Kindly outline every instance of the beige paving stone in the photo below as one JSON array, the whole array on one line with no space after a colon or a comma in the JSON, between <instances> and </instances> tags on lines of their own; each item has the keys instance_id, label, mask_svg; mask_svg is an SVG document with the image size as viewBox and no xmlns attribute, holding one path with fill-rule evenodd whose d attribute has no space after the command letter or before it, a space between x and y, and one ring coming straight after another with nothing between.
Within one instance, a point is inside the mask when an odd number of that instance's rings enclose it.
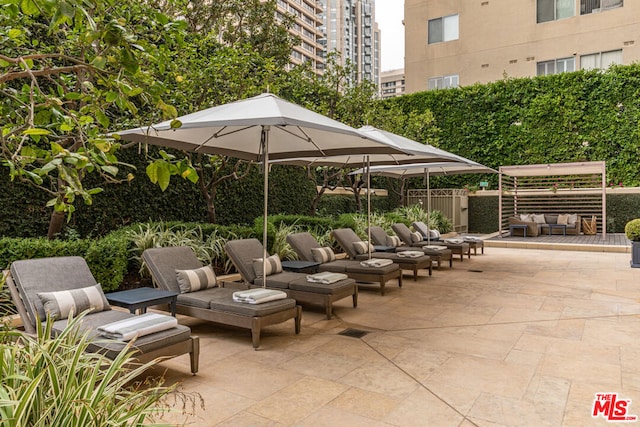
<instances>
[{"instance_id":1,"label":"beige paving stone","mask_svg":"<svg viewBox=\"0 0 640 427\"><path fill-rule=\"evenodd\" d=\"M400 405L403 399L393 398L383 394L365 390L356 387L352 387L330 402L328 406L338 409L342 412L346 412L371 419L376 420L383 420L389 413Z\"/></svg>"},{"instance_id":2,"label":"beige paving stone","mask_svg":"<svg viewBox=\"0 0 640 427\"><path fill-rule=\"evenodd\" d=\"M405 397L414 391L418 386L417 382L395 366L388 363L367 363L354 370L338 380L341 383L366 390L385 394L390 397L399 399Z\"/></svg>"},{"instance_id":3,"label":"beige paving stone","mask_svg":"<svg viewBox=\"0 0 640 427\"><path fill-rule=\"evenodd\" d=\"M461 423L464 418L464 416L425 389L419 388L409 396L390 414L385 419L389 424L400 426L455 426Z\"/></svg>"},{"instance_id":4,"label":"beige paving stone","mask_svg":"<svg viewBox=\"0 0 640 427\"><path fill-rule=\"evenodd\" d=\"M388 427L389 424L369 418L365 416L361 416L345 410L327 405L295 424L296 426L309 427L333 427L338 426L361 427Z\"/></svg>"},{"instance_id":5,"label":"beige paving stone","mask_svg":"<svg viewBox=\"0 0 640 427\"><path fill-rule=\"evenodd\" d=\"M329 380L337 380L365 363L363 360L342 355L336 355L320 350L306 353L290 360L279 366L283 369L309 376L314 376Z\"/></svg>"},{"instance_id":6,"label":"beige paving stone","mask_svg":"<svg viewBox=\"0 0 640 427\"><path fill-rule=\"evenodd\" d=\"M604 363L587 359L577 360L574 354L570 355L548 354L543 357L538 373L541 375L563 378L574 382L591 383L601 388L616 389L620 389L621 385L621 369L618 361L613 361L610 363Z\"/></svg>"},{"instance_id":7,"label":"beige paving stone","mask_svg":"<svg viewBox=\"0 0 640 427\"><path fill-rule=\"evenodd\" d=\"M347 389L348 387L342 384L317 378L309 377L305 377L300 380L284 388L255 404L251 406L248 410L252 413L268 419L288 425L298 422L304 419L314 412L333 400Z\"/></svg>"}]
</instances>

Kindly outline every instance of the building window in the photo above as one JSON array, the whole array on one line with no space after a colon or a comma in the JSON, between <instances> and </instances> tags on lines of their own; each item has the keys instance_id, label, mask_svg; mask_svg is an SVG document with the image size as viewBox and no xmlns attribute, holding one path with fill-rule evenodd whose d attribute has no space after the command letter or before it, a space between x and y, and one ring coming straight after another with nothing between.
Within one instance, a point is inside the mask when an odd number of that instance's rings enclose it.
<instances>
[{"instance_id":1,"label":"building window","mask_svg":"<svg viewBox=\"0 0 640 427\"><path fill-rule=\"evenodd\" d=\"M587 55L582 55L580 58L580 68L584 70L601 69L605 69L609 67L614 64L622 64L622 49L616 50L591 54Z\"/></svg>"},{"instance_id":2,"label":"building window","mask_svg":"<svg viewBox=\"0 0 640 427\"><path fill-rule=\"evenodd\" d=\"M623 0L580 0L581 15L600 12L615 8L622 7L623 5Z\"/></svg>"},{"instance_id":3,"label":"building window","mask_svg":"<svg viewBox=\"0 0 640 427\"><path fill-rule=\"evenodd\" d=\"M458 87L458 83L459 75L448 75L446 76L441 76L437 77L429 78L428 83L428 90L433 90L450 88L454 88Z\"/></svg>"},{"instance_id":4,"label":"building window","mask_svg":"<svg viewBox=\"0 0 640 427\"><path fill-rule=\"evenodd\" d=\"M457 14L429 20L428 23L428 44L457 40L459 37L459 17Z\"/></svg>"},{"instance_id":5,"label":"building window","mask_svg":"<svg viewBox=\"0 0 640 427\"><path fill-rule=\"evenodd\" d=\"M537 0L537 23L546 22L571 17L575 15L575 0Z\"/></svg>"},{"instance_id":6,"label":"building window","mask_svg":"<svg viewBox=\"0 0 640 427\"><path fill-rule=\"evenodd\" d=\"M547 61L539 62L537 64L537 75L540 76L563 73L564 72L570 72L575 71L575 58L571 57L567 57L569 58L564 58Z\"/></svg>"}]
</instances>

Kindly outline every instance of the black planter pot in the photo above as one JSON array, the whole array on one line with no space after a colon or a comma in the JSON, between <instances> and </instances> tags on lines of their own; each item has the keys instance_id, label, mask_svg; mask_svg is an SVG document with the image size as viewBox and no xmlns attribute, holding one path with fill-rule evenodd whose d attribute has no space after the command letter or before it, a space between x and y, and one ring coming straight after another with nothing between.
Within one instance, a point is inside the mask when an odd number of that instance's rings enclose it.
<instances>
[{"instance_id":1,"label":"black planter pot","mask_svg":"<svg viewBox=\"0 0 640 427\"><path fill-rule=\"evenodd\" d=\"M640 242L632 241L631 256L631 261L630 263L632 268L640 268Z\"/></svg>"}]
</instances>

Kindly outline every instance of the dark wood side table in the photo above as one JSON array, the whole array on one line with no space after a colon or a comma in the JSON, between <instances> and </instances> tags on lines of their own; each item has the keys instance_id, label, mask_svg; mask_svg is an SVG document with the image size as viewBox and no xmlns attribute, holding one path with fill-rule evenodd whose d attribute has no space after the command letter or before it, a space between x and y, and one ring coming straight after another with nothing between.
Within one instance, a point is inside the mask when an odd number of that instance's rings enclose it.
<instances>
[{"instance_id":1,"label":"dark wood side table","mask_svg":"<svg viewBox=\"0 0 640 427\"><path fill-rule=\"evenodd\" d=\"M318 272L318 267L320 263L314 261L292 260L287 261L282 261L281 263L283 270L294 272L313 274Z\"/></svg>"},{"instance_id":2,"label":"dark wood side table","mask_svg":"<svg viewBox=\"0 0 640 427\"><path fill-rule=\"evenodd\" d=\"M524 224L510 224L509 226L510 236L513 236L513 232L516 228L517 229L523 230L523 236L526 237L527 237L527 228L528 226Z\"/></svg>"},{"instance_id":3,"label":"dark wood side table","mask_svg":"<svg viewBox=\"0 0 640 427\"><path fill-rule=\"evenodd\" d=\"M109 303L116 306L127 308L134 315L139 308L141 313L146 313L147 307L159 304L168 303L171 311L171 315L175 317L176 313L176 306L178 293L176 292L147 287L142 287L133 289L108 293L105 295Z\"/></svg>"}]
</instances>

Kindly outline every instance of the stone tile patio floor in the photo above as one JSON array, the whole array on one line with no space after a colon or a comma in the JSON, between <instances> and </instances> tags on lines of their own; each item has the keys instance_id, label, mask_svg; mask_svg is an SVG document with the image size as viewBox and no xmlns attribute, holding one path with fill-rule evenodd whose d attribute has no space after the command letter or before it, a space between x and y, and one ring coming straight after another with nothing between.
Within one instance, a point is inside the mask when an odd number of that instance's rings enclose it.
<instances>
[{"instance_id":1,"label":"stone tile patio floor","mask_svg":"<svg viewBox=\"0 0 640 427\"><path fill-rule=\"evenodd\" d=\"M197 426L572 426L611 425L602 416L592 418L595 393L616 392L620 399L630 399L629 414L640 415L640 269L629 268L629 253L585 252L487 247L484 254L454 262L453 269L434 270L432 278L424 271L416 282L406 275L403 287L391 286L384 297L374 290L361 289L358 309L351 308L349 298L335 304L335 318L326 321L320 308L304 308L302 334L294 335L292 322L267 328L258 351L253 351L248 331L228 328L186 317L179 318L201 338L200 373L191 377L187 355L158 364L153 373L164 373L169 382L180 382L182 391L201 395L204 405L189 416L176 412L165 415L162 420ZM368 332L360 338L339 334L347 329Z\"/></svg>"}]
</instances>

